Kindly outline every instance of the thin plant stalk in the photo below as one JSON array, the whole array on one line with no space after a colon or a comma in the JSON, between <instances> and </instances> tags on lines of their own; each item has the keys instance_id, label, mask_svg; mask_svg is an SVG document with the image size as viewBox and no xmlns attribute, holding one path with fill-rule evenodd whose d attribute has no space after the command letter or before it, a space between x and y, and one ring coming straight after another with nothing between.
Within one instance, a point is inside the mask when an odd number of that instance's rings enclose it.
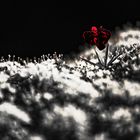
<instances>
[{"instance_id":1,"label":"thin plant stalk","mask_svg":"<svg viewBox=\"0 0 140 140\"><path fill-rule=\"evenodd\" d=\"M112 57L108 63L107 66L109 66L112 62L115 57L116 56L112 56Z\"/></svg>"},{"instance_id":2,"label":"thin plant stalk","mask_svg":"<svg viewBox=\"0 0 140 140\"><path fill-rule=\"evenodd\" d=\"M108 64L108 66L112 64L121 54L122 53L118 54L115 58L115 56L112 57Z\"/></svg>"},{"instance_id":3,"label":"thin plant stalk","mask_svg":"<svg viewBox=\"0 0 140 140\"><path fill-rule=\"evenodd\" d=\"M95 48L94 49L94 50L98 59L99 63L103 66L104 66L100 58L99 57L99 56Z\"/></svg>"},{"instance_id":4,"label":"thin plant stalk","mask_svg":"<svg viewBox=\"0 0 140 140\"><path fill-rule=\"evenodd\" d=\"M80 57L81 59L95 66L96 64L92 62L87 59Z\"/></svg>"},{"instance_id":5,"label":"thin plant stalk","mask_svg":"<svg viewBox=\"0 0 140 140\"><path fill-rule=\"evenodd\" d=\"M106 48L105 59L104 58L105 68L107 65L108 53L109 48L109 44L107 44Z\"/></svg>"}]
</instances>

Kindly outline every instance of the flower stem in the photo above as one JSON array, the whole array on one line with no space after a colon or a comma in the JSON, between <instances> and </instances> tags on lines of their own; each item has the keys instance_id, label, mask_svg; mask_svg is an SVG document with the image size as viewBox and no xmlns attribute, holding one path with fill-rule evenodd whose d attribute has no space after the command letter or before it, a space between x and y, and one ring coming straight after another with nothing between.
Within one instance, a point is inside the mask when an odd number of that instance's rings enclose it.
<instances>
[{"instance_id":1,"label":"flower stem","mask_svg":"<svg viewBox=\"0 0 140 140\"><path fill-rule=\"evenodd\" d=\"M108 51L109 47L108 49L109 45L108 43L106 47L105 60L104 58L105 68L107 65L108 53Z\"/></svg>"},{"instance_id":2,"label":"flower stem","mask_svg":"<svg viewBox=\"0 0 140 140\"><path fill-rule=\"evenodd\" d=\"M102 66L104 66L102 62L101 63L101 59L100 59L98 54L95 48L94 49L99 62Z\"/></svg>"}]
</instances>

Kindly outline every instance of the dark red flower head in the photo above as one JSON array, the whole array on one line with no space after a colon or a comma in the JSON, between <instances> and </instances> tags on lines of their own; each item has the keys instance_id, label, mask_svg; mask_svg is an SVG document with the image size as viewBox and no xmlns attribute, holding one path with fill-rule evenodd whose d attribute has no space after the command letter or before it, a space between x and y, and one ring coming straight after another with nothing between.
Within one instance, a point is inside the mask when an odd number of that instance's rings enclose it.
<instances>
[{"instance_id":1,"label":"dark red flower head","mask_svg":"<svg viewBox=\"0 0 140 140\"><path fill-rule=\"evenodd\" d=\"M97 46L99 50L103 50L105 47L105 45L108 41L111 35L111 32L105 29L101 26L98 28L94 26L92 26L90 31L86 31L83 33L83 37L85 41L86 42L90 45L95 45Z\"/></svg>"}]
</instances>

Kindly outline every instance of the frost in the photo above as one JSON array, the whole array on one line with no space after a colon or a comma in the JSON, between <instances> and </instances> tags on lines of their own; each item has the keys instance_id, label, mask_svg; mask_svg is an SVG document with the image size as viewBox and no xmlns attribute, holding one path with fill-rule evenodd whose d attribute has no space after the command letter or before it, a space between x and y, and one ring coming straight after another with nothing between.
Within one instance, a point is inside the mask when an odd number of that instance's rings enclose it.
<instances>
[{"instance_id":1,"label":"frost","mask_svg":"<svg viewBox=\"0 0 140 140\"><path fill-rule=\"evenodd\" d=\"M81 111L83 110L77 109L73 106L71 105L66 106L68 107L61 108L57 106L55 106L54 111L56 113L58 113L64 116L64 117L68 117L72 116L76 122L80 124L81 125L80 128L85 126L86 124L86 116L85 112Z\"/></svg>"},{"instance_id":2,"label":"frost","mask_svg":"<svg viewBox=\"0 0 140 140\"><path fill-rule=\"evenodd\" d=\"M29 140L43 140L45 139L40 136L30 136Z\"/></svg>"},{"instance_id":3,"label":"frost","mask_svg":"<svg viewBox=\"0 0 140 140\"><path fill-rule=\"evenodd\" d=\"M9 76L3 72L0 72L0 83L6 82L8 80Z\"/></svg>"},{"instance_id":4,"label":"frost","mask_svg":"<svg viewBox=\"0 0 140 140\"><path fill-rule=\"evenodd\" d=\"M30 123L30 118L27 113L23 111L16 106L12 104L6 102L0 105L0 110L1 112L5 112L16 117L21 120L27 123Z\"/></svg>"},{"instance_id":5,"label":"frost","mask_svg":"<svg viewBox=\"0 0 140 140\"><path fill-rule=\"evenodd\" d=\"M140 84L139 83L131 82L126 80L124 82L124 86L125 90L126 90L129 92L130 96L134 97L133 96L139 97L140 95Z\"/></svg>"},{"instance_id":6,"label":"frost","mask_svg":"<svg viewBox=\"0 0 140 140\"><path fill-rule=\"evenodd\" d=\"M43 97L48 100L52 99L54 97L49 93L44 93Z\"/></svg>"},{"instance_id":7,"label":"frost","mask_svg":"<svg viewBox=\"0 0 140 140\"><path fill-rule=\"evenodd\" d=\"M116 111L114 113L112 117L112 118L116 120L117 119L121 119L122 117L126 120L130 120L129 121L131 120L131 115L128 109L125 109L121 108Z\"/></svg>"}]
</instances>

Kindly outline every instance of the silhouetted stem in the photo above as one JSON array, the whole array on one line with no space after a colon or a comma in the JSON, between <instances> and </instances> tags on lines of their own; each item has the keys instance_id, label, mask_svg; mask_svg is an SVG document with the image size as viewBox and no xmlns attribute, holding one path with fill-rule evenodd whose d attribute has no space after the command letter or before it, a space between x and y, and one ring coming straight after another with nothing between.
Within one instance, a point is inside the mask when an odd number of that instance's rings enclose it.
<instances>
[{"instance_id":1,"label":"silhouetted stem","mask_svg":"<svg viewBox=\"0 0 140 140\"><path fill-rule=\"evenodd\" d=\"M99 62L102 66L104 66L102 62L101 63L101 59L100 59L98 54L95 48L94 49Z\"/></svg>"},{"instance_id":2,"label":"silhouetted stem","mask_svg":"<svg viewBox=\"0 0 140 140\"><path fill-rule=\"evenodd\" d=\"M113 56L108 63L107 66L109 66L114 58L116 57L114 56Z\"/></svg>"},{"instance_id":3,"label":"silhouetted stem","mask_svg":"<svg viewBox=\"0 0 140 140\"><path fill-rule=\"evenodd\" d=\"M84 58L80 57L81 59L93 65L97 65L96 64Z\"/></svg>"},{"instance_id":4,"label":"silhouetted stem","mask_svg":"<svg viewBox=\"0 0 140 140\"><path fill-rule=\"evenodd\" d=\"M122 53L118 54L115 58L115 56L112 57L107 66L108 66L114 62L121 54Z\"/></svg>"},{"instance_id":5,"label":"silhouetted stem","mask_svg":"<svg viewBox=\"0 0 140 140\"><path fill-rule=\"evenodd\" d=\"M109 44L107 44L106 49L105 60L104 58L105 68L107 65L108 54L108 50Z\"/></svg>"}]
</instances>

